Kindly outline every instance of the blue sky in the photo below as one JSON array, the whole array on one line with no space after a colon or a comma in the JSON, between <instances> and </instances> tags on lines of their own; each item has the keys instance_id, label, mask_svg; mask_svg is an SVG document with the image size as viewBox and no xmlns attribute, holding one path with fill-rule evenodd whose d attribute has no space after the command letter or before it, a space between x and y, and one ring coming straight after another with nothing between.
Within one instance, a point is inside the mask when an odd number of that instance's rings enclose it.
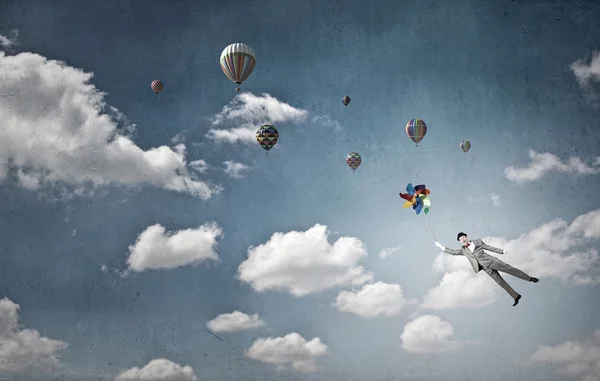
<instances>
[{"instance_id":1,"label":"blue sky","mask_svg":"<svg viewBox=\"0 0 600 381\"><path fill-rule=\"evenodd\" d=\"M600 258L599 144L600 5L594 2L460 1L330 1L176 2L128 3L113 1L66 4L25 1L3 2L0 14L0 178L0 376L17 380L324 380L471 380L593 381L600 377ZM474 274L467 260L439 252L424 217L403 208L399 195L409 182L427 184L433 205L428 216L437 240L454 248L459 230L508 251L501 259L541 279L535 284L504 276L523 297L518 307L484 272ZM219 66L220 51L233 42L244 42L256 51L257 66L238 94ZM266 155L252 136L257 127L269 122L281 132L277 145ZM430 128L418 148L405 134L405 124L412 118L423 118ZM345 156L356 150L364 160L355 174L347 167ZM157 97L149 87L153 79L161 79L166 87ZM473 144L466 155L458 146L463 139ZM353 99L347 108L341 102L345 94Z\"/></svg>"}]
</instances>

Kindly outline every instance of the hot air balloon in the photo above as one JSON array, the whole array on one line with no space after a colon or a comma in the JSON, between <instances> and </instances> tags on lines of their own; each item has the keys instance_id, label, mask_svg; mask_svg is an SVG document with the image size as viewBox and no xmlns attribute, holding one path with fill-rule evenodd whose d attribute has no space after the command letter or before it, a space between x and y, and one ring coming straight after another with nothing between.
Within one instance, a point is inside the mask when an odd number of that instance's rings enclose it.
<instances>
[{"instance_id":1,"label":"hot air balloon","mask_svg":"<svg viewBox=\"0 0 600 381\"><path fill-rule=\"evenodd\" d=\"M274 147L278 140L279 135L278 131L274 126L270 125L263 125L256 131L256 138L261 147L267 151Z\"/></svg>"},{"instance_id":2,"label":"hot air balloon","mask_svg":"<svg viewBox=\"0 0 600 381\"><path fill-rule=\"evenodd\" d=\"M406 132L410 139L414 141L417 145L423 139L427 132L427 126L422 119L416 118L418 119L413 119L408 122L406 126Z\"/></svg>"},{"instance_id":3,"label":"hot air balloon","mask_svg":"<svg viewBox=\"0 0 600 381\"><path fill-rule=\"evenodd\" d=\"M471 144L467 139L466 141L462 141L460 144L461 149L466 153L467 152L468 152L471 146Z\"/></svg>"},{"instance_id":4,"label":"hot air balloon","mask_svg":"<svg viewBox=\"0 0 600 381\"><path fill-rule=\"evenodd\" d=\"M151 89L158 95L162 90L164 86L161 80L153 80L151 84Z\"/></svg>"},{"instance_id":5,"label":"hot air balloon","mask_svg":"<svg viewBox=\"0 0 600 381\"><path fill-rule=\"evenodd\" d=\"M350 103L351 99L349 96L344 96L342 100L342 101L344 105L345 106L346 106Z\"/></svg>"},{"instance_id":6,"label":"hot air balloon","mask_svg":"<svg viewBox=\"0 0 600 381\"><path fill-rule=\"evenodd\" d=\"M256 58L253 49L242 43L235 43L226 47L223 51L220 58L220 64L222 69L226 76L238 86L247 79L254 70L256 63ZM236 91L240 91L240 87L236 87Z\"/></svg>"},{"instance_id":7,"label":"hot air balloon","mask_svg":"<svg viewBox=\"0 0 600 381\"><path fill-rule=\"evenodd\" d=\"M352 152L347 155L346 160L347 165L354 171L361 165L362 161L361 155L355 152Z\"/></svg>"}]
</instances>

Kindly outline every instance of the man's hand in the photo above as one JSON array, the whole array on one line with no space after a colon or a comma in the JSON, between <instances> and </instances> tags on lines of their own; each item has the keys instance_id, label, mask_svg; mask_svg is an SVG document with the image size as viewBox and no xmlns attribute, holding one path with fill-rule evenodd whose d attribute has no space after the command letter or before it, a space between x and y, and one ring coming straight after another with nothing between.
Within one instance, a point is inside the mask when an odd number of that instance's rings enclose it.
<instances>
[{"instance_id":1,"label":"man's hand","mask_svg":"<svg viewBox=\"0 0 600 381\"><path fill-rule=\"evenodd\" d=\"M445 248L444 246L439 243L440 242L435 241L435 245L442 250L446 249Z\"/></svg>"},{"instance_id":2,"label":"man's hand","mask_svg":"<svg viewBox=\"0 0 600 381\"><path fill-rule=\"evenodd\" d=\"M503 253L504 255L508 254L508 251L504 250L503 249Z\"/></svg>"}]
</instances>

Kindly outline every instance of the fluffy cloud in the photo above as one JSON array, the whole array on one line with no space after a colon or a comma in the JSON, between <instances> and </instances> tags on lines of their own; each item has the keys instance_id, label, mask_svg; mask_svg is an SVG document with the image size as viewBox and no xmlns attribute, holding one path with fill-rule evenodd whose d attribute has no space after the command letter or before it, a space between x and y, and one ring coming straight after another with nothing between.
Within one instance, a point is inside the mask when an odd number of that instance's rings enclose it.
<instances>
[{"instance_id":1,"label":"fluffy cloud","mask_svg":"<svg viewBox=\"0 0 600 381\"><path fill-rule=\"evenodd\" d=\"M496 237L484 237L483 239L487 244L507 250L510 254L499 256L502 260L534 276L544 279L552 278L577 285L595 285L600 283L600 262L597 250L592 247L600 237L600 209L578 216L569 224L561 219L556 219L544 224L521 236L512 240ZM439 273L446 273L440 283L424 296L423 308L442 309L461 307L477 307L492 303L500 292L504 292L486 273L474 274L466 258L442 253L434 261L434 267ZM517 289L519 280L503 273L504 278Z\"/></svg>"},{"instance_id":2,"label":"fluffy cloud","mask_svg":"<svg viewBox=\"0 0 600 381\"><path fill-rule=\"evenodd\" d=\"M393 254L400 251L402 248L403 250L403 246L398 246L394 247L390 247L382 249L379 254L379 258L384 259L388 258Z\"/></svg>"},{"instance_id":3,"label":"fluffy cloud","mask_svg":"<svg viewBox=\"0 0 600 381\"><path fill-rule=\"evenodd\" d=\"M561 371L565 374L580 377L581 381L595 381L600 380L600 330L596 330L592 337L586 340L576 341L567 341L561 344L554 346L544 346L539 348L531 357L531 361L536 362L542 362L554 364L561 366Z\"/></svg>"},{"instance_id":4,"label":"fluffy cloud","mask_svg":"<svg viewBox=\"0 0 600 381\"><path fill-rule=\"evenodd\" d=\"M339 293L333 306L337 307L340 311L352 313L367 318L371 318L379 316L398 316L406 305L417 302L413 300L407 300L404 296L401 286L397 284L390 284L379 282L370 284L366 284L360 290L348 291L343 291Z\"/></svg>"},{"instance_id":5,"label":"fluffy cloud","mask_svg":"<svg viewBox=\"0 0 600 381\"><path fill-rule=\"evenodd\" d=\"M368 255L365 247L359 239L352 237L342 237L332 244L328 242L329 231L326 226L317 224L305 232L292 231L287 233L274 233L266 243L248 249L248 258L238 267L238 276L242 281L250 284L255 290L260 292L268 290L287 290L293 295L298 297L322 291L336 286L355 285L361 285L372 280L372 273L366 271L362 266L358 266L357 262Z\"/></svg>"},{"instance_id":6,"label":"fluffy cloud","mask_svg":"<svg viewBox=\"0 0 600 381\"><path fill-rule=\"evenodd\" d=\"M588 64L587 60L578 60L574 62L570 65L570 68L573 72L577 80L582 87L589 85L592 81L600 81L600 52L594 52Z\"/></svg>"},{"instance_id":7,"label":"fluffy cloud","mask_svg":"<svg viewBox=\"0 0 600 381\"><path fill-rule=\"evenodd\" d=\"M249 166L242 163L240 163L232 161L226 161L223 163L225 166L224 172L228 175L232 177L232 178L239 179L243 178L243 172L248 170L250 168Z\"/></svg>"},{"instance_id":8,"label":"fluffy cloud","mask_svg":"<svg viewBox=\"0 0 600 381\"><path fill-rule=\"evenodd\" d=\"M444 274L441 280L437 286L427 292L423 299L422 307L432 309L440 310L453 308L480 307L493 303L495 301L500 289L494 281L486 274L482 272L475 274L472 269L466 258L453 256L442 252L435 260L434 268L437 272Z\"/></svg>"},{"instance_id":9,"label":"fluffy cloud","mask_svg":"<svg viewBox=\"0 0 600 381\"><path fill-rule=\"evenodd\" d=\"M154 359L142 368L135 367L123 372L116 377L115 381L197 381L197 378L193 370L190 366L182 366L170 361L166 359Z\"/></svg>"},{"instance_id":10,"label":"fluffy cloud","mask_svg":"<svg viewBox=\"0 0 600 381\"><path fill-rule=\"evenodd\" d=\"M2 35L0 35L0 47L5 49L10 48L15 45L19 34L17 30L13 30L11 33L12 35L11 37L7 37Z\"/></svg>"},{"instance_id":11,"label":"fluffy cloud","mask_svg":"<svg viewBox=\"0 0 600 381\"><path fill-rule=\"evenodd\" d=\"M260 318L258 314L249 315L239 311L235 311L228 314L221 314L211 321L207 322L207 328L213 332L233 332L250 330L266 326L265 325L264 321Z\"/></svg>"},{"instance_id":12,"label":"fluffy cloud","mask_svg":"<svg viewBox=\"0 0 600 381\"><path fill-rule=\"evenodd\" d=\"M221 228L215 223L201 225L195 229L187 229L174 232L166 232L166 228L158 224L150 226L138 236L136 243L128 247L130 252L127 262L130 270L137 272L154 269L171 269L208 260L219 260L216 252L217 240L223 233Z\"/></svg>"},{"instance_id":13,"label":"fluffy cloud","mask_svg":"<svg viewBox=\"0 0 600 381\"><path fill-rule=\"evenodd\" d=\"M527 167L518 168L513 166L505 168L505 175L508 180L518 183L530 182L539 179L549 172L559 172L583 175L596 174L600 173L600 157L596 157L590 165L586 164L580 157L570 157L566 162L562 162L558 157L550 153L539 153L530 149L529 154L531 161Z\"/></svg>"},{"instance_id":14,"label":"fluffy cloud","mask_svg":"<svg viewBox=\"0 0 600 381\"><path fill-rule=\"evenodd\" d=\"M18 372L28 370L37 370L48 371L56 367L59 361L57 357L58 353L66 349L68 344L62 341L54 340L41 336L37 330L31 329L20 329L18 323L20 306L7 298L3 298L0 302L0 370Z\"/></svg>"},{"instance_id":15,"label":"fluffy cloud","mask_svg":"<svg viewBox=\"0 0 600 381\"><path fill-rule=\"evenodd\" d=\"M474 343L477 341L456 341L451 339L454 333L452 325L448 322L443 320L437 316L431 315L422 315L407 323L400 337L403 349L410 352L417 353L425 353L444 352L460 348L470 343Z\"/></svg>"},{"instance_id":16,"label":"fluffy cloud","mask_svg":"<svg viewBox=\"0 0 600 381\"><path fill-rule=\"evenodd\" d=\"M501 206L501 202L500 197L498 194L494 193L490 193L490 199L493 205L497 207L499 207Z\"/></svg>"},{"instance_id":17,"label":"fluffy cloud","mask_svg":"<svg viewBox=\"0 0 600 381\"><path fill-rule=\"evenodd\" d=\"M332 118L328 115L323 115L325 116L316 116L312 118L312 122L315 123L319 124L326 127L332 127L336 130L341 130L342 127L340 123L336 120L330 119Z\"/></svg>"},{"instance_id":18,"label":"fluffy cloud","mask_svg":"<svg viewBox=\"0 0 600 381\"><path fill-rule=\"evenodd\" d=\"M234 125L235 127L228 129L210 129L206 136L211 139L229 143L241 142L242 143L256 143L256 131L262 124L276 124L286 122L299 122L305 120L308 114L308 111L296 108L268 94L263 94L259 96L249 93L241 93L234 98L230 103L222 108L221 112L214 116L213 127L225 125Z\"/></svg>"},{"instance_id":19,"label":"fluffy cloud","mask_svg":"<svg viewBox=\"0 0 600 381\"><path fill-rule=\"evenodd\" d=\"M491 194L490 192L487 196L481 195L483 196L474 197L470 195L467 196L467 201L471 203L480 203L491 204L496 207L501 207L502 203L500 195L496 193L492 192Z\"/></svg>"},{"instance_id":20,"label":"fluffy cloud","mask_svg":"<svg viewBox=\"0 0 600 381\"><path fill-rule=\"evenodd\" d=\"M174 191L188 193L206 200L222 188L201 181L194 169L197 163L187 164L185 160L185 146L179 145L173 148L165 146L144 150L137 146L127 135L133 127L122 114L104 102L104 94L89 82L94 75L33 53L22 53L7 57L4 52L0 52L0 93L11 95L0 97L0 119L4 122L0 133L0 170L0 179L4 179L13 171L21 186L33 190L45 185L58 185L75 188L78 192L87 187L91 188L109 185L117 185L129 187L152 186Z\"/></svg>"},{"instance_id":21,"label":"fluffy cloud","mask_svg":"<svg viewBox=\"0 0 600 381\"><path fill-rule=\"evenodd\" d=\"M316 369L316 358L328 354L328 347L318 338L307 341L300 335L294 332L283 337L271 338L261 338L256 340L246 352L247 357L263 362L276 365L281 368L290 365L293 369L305 372L314 372Z\"/></svg>"}]
</instances>

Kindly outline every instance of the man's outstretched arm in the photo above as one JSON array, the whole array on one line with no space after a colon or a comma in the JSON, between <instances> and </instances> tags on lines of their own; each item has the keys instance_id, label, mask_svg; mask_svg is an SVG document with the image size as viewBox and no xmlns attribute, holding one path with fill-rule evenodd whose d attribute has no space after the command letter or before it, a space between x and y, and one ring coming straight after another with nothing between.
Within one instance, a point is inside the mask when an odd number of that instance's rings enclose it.
<instances>
[{"instance_id":1,"label":"man's outstretched arm","mask_svg":"<svg viewBox=\"0 0 600 381\"><path fill-rule=\"evenodd\" d=\"M505 254L507 253L505 250L488 245L481 241L481 247L485 250L491 251L498 254Z\"/></svg>"},{"instance_id":2,"label":"man's outstretched arm","mask_svg":"<svg viewBox=\"0 0 600 381\"><path fill-rule=\"evenodd\" d=\"M436 240L435 244L436 246L445 252L452 255L462 255L462 254L459 250L446 248L446 247L442 245L438 242Z\"/></svg>"}]
</instances>

